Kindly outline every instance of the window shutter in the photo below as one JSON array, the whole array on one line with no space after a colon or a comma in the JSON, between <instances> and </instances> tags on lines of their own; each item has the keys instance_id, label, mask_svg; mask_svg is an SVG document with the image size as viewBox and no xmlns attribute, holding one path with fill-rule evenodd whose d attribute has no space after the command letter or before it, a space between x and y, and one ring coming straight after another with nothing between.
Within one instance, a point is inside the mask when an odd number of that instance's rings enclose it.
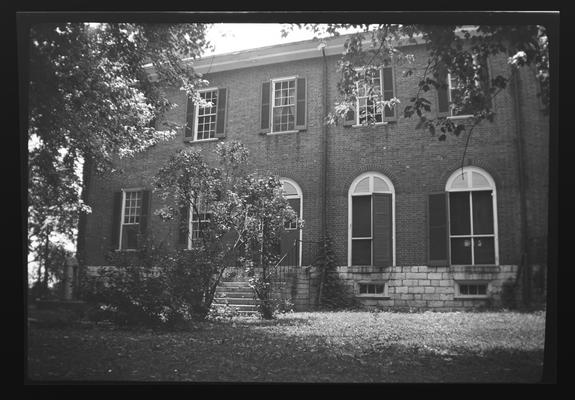
<instances>
[{"instance_id":1,"label":"window shutter","mask_svg":"<svg viewBox=\"0 0 575 400\"><path fill-rule=\"evenodd\" d=\"M348 127L352 126L356 124L355 109L353 107L346 113L343 125L344 127Z\"/></svg>"},{"instance_id":2,"label":"window shutter","mask_svg":"<svg viewBox=\"0 0 575 400\"><path fill-rule=\"evenodd\" d=\"M306 78L297 78L296 83L296 116L295 129L302 130L306 129L307 116L306 97Z\"/></svg>"},{"instance_id":3,"label":"window shutter","mask_svg":"<svg viewBox=\"0 0 575 400\"><path fill-rule=\"evenodd\" d=\"M180 221L178 229L178 247L182 247L187 249L188 245L189 227L189 213L190 209L189 206L184 206L180 208Z\"/></svg>"},{"instance_id":4,"label":"window shutter","mask_svg":"<svg viewBox=\"0 0 575 400\"><path fill-rule=\"evenodd\" d=\"M391 266L393 261L392 254L393 249L392 244L392 193L373 193L373 224L372 228L373 242L373 266Z\"/></svg>"},{"instance_id":5,"label":"window shutter","mask_svg":"<svg viewBox=\"0 0 575 400\"><path fill-rule=\"evenodd\" d=\"M438 106L438 113L449 113L449 95L448 90L449 92L448 81L448 74L446 69L442 68L439 73L439 77L438 80L442 87L437 88Z\"/></svg>"},{"instance_id":6,"label":"window shutter","mask_svg":"<svg viewBox=\"0 0 575 400\"><path fill-rule=\"evenodd\" d=\"M217 96L217 106L216 125L215 138L225 138L226 111L227 105L227 88L219 88Z\"/></svg>"},{"instance_id":7,"label":"window shutter","mask_svg":"<svg viewBox=\"0 0 575 400\"><path fill-rule=\"evenodd\" d=\"M268 81L262 83L261 111L261 123L260 128L262 133L266 133L270 131L270 113L271 83Z\"/></svg>"},{"instance_id":8,"label":"window shutter","mask_svg":"<svg viewBox=\"0 0 575 400\"><path fill-rule=\"evenodd\" d=\"M145 234L147 230L150 211L150 202L151 190L144 190L142 193L142 199L141 216L139 225L141 234Z\"/></svg>"},{"instance_id":9,"label":"window shutter","mask_svg":"<svg viewBox=\"0 0 575 400\"><path fill-rule=\"evenodd\" d=\"M119 248L119 241L121 225L122 221L121 220L122 202L123 198L123 192L119 191L113 193L113 206L112 221L111 244L111 248L115 250Z\"/></svg>"},{"instance_id":10,"label":"window shutter","mask_svg":"<svg viewBox=\"0 0 575 400\"><path fill-rule=\"evenodd\" d=\"M382 92L384 101L389 101L395 96L394 91L394 85L393 70L391 66L387 67L382 67L381 72ZM384 110L384 120L395 120L397 115L396 111L396 107L391 108L385 105Z\"/></svg>"},{"instance_id":11,"label":"window shutter","mask_svg":"<svg viewBox=\"0 0 575 400\"><path fill-rule=\"evenodd\" d=\"M443 192L428 195L428 266L445 266L449 265L448 213L448 208L447 193Z\"/></svg>"},{"instance_id":12,"label":"window shutter","mask_svg":"<svg viewBox=\"0 0 575 400\"><path fill-rule=\"evenodd\" d=\"M186 123L185 130L185 138L188 138L193 139L194 135L195 123L195 105L193 102L191 97L187 97Z\"/></svg>"}]
</instances>

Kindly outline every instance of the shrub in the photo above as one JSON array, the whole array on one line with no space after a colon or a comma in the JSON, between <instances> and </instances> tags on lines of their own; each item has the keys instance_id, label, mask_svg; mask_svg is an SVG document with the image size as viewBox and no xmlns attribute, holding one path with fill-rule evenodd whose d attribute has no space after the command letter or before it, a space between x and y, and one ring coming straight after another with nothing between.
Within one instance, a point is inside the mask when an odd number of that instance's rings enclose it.
<instances>
[{"instance_id":1,"label":"shrub","mask_svg":"<svg viewBox=\"0 0 575 400\"><path fill-rule=\"evenodd\" d=\"M98 277L89 281L86 300L99 303L99 311L93 314L100 319L104 316L121 325L160 326L171 327L194 319L198 320L205 319L209 312L213 296L212 290L215 286L216 276L216 268L201 252L180 250L170 251L148 245L140 251L129 253L114 253L109 256L109 262L116 268L100 269Z\"/></svg>"}]
</instances>

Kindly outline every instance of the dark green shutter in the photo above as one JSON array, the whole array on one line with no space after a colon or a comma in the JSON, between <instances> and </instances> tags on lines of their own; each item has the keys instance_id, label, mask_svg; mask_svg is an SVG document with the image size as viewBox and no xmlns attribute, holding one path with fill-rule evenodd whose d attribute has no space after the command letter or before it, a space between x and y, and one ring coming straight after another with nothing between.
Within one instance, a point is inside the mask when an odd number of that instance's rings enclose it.
<instances>
[{"instance_id":1,"label":"dark green shutter","mask_svg":"<svg viewBox=\"0 0 575 400\"><path fill-rule=\"evenodd\" d=\"M428 266L445 266L449 265L448 214L448 208L447 193L443 192L428 195Z\"/></svg>"},{"instance_id":2,"label":"dark green shutter","mask_svg":"<svg viewBox=\"0 0 575 400\"><path fill-rule=\"evenodd\" d=\"M193 102L191 97L187 97L186 123L185 130L185 138L188 138L193 139L194 135L195 123L195 105Z\"/></svg>"},{"instance_id":3,"label":"dark green shutter","mask_svg":"<svg viewBox=\"0 0 575 400\"><path fill-rule=\"evenodd\" d=\"M300 130L306 129L307 110L306 107L306 78L297 78L296 83L296 116L295 129Z\"/></svg>"},{"instance_id":4,"label":"dark green shutter","mask_svg":"<svg viewBox=\"0 0 575 400\"><path fill-rule=\"evenodd\" d=\"M394 91L394 87L393 70L391 66L389 67L382 67L382 81L383 97L384 101L388 101L395 97ZM385 105L384 110L384 120L396 120L396 107L391 108Z\"/></svg>"},{"instance_id":5,"label":"dark green shutter","mask_svg":"<svg viewBox=\"0 0 575 400\"><path fill-rule=\"evenodd\" d=\"M439 72L438 82L441 84L441 87L437 88L438 106L438 113L449 113L449 99L448 75L446 68L441 68Z\"/></svg>"},{"instance_id":6,"label":"dark green shutter","mask_svg":"<svg viewBox=\"0 0 575 400\"><path fill-rule=\"evenodd\" d=\"M373 223L372 227L373 243L373 266L391 266L393 262L392 252L393 254L392 239L393 232L392 227L392 194L388 193L373 193Z\"/></svg>"},{"instance_id":7,"label":"dark green shutter","mask_svg":"<svg viewBox=\"0 0 575 400\"><path fill-rule=\"evenodd\" d=\"M123 192L119 191L113 193L113 205L112 222L111 243L111 248L115 250L119 248L119 243L120 231L122 223L121 218L122 208Z\"/></svg>"},{"instance_id":8,"label":"dark green shutter","mask_svg":"<svg viewBox=\"0 0 575 400\"><path fill-rule=\"evenodd\" d=\"M185 248L187 248L188 244L189 228L189 218L190 206L184 206L180 208L180 220L178 230L178 246Z\"/></svg>"},{"instance_id":9,"label":"dark green shutter","mask_svg":"<svg viewBox=\"0 0 575 400\"><path fill-rule=\"evenodd\" d=\"M215 138L224 138L225 136L226 113L227 101L227 92L226 88L218 88L217 103L216 125Z\"/></svg>"},{"instance_id":10,"label":"dark green shutter","mask_svg":"<svg viewBox=\"0 0 575 400\"><path fill-rule=\"evenodd\" d=\"M261 123L260 128L262 133L266 133L270 131L270 99L271 95L270 90L271 84L268 80L268 82L262 82L261 105Z\"/></svg>"},{"instance_id":11,"label":"dark green shutter","mask_svg":"<svg viewBox=\"0 0 575 400\"><path fill-rule=\"evenodd\" d=\"M150 212L150 208L151 190L144 190L142 193L142 205L141 209L140 228L140 233L144 234L147 230L149 219Z\"/></svg>"}]
</instances>

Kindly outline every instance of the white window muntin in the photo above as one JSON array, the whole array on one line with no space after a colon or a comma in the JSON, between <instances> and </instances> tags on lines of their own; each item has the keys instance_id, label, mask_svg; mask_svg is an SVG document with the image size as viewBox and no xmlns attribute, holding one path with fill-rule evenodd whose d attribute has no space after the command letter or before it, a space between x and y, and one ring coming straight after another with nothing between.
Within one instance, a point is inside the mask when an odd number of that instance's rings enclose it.
<instances>
[{"instance_id":1,"label":"white window muntin","mask_svg":"<svg viewBox=\"0 0 575 400\"><path fill-rule=\"evenodd\" d=\"M392 265L396 266L396 242L395 238L396 234L395 221L395 191L392 181L384 175L377 172L365 172L356 177L350 186L348 194L348 265L352 266L352 239L356 240L360 240L364 239L369 240L373 240L373 221L371 228L371 237L352 238L352 224L353 206L352 198L355 196L363 196L370 195L374 193L392 193ZM369 183L368 190L360 191L355 191L356 187L365 177L369 177ZM380 190L375 188L375 177L383 180L387 186L387 190ZM372 222L373 220L373 201L371 201L371 210ZM371 247L371 258L373 263L373 244Z\"/></svg>"},{"instance_id":2,"label":"white window muntin","mask_svg":"<svg viewBox=\"0 0 575 400\"><path fill-rule=\"evenodd\" d=\"M495 265L499 265L498 230L498 222L496 189L495 182L491 176L484 170L477 167L467 166L454 172L447 181L445 189L448 192L462 192L485 191L491 191L493 216L493 234L487 234L453 235L449 232L450 242L452 238L472 238L491 237L494 241L494 261ZM474 233L473 226L473 207L472 196L469 196L470 208L470 232ZM471 260L473 265L475 260L474 247L475 246L471 245ZM460 182L466 182L466 186L454 186ZM488 187L483 183L487 181ZM476 182L482 182L478 186Z\"/></svg>"},{"instance_id":3,"label":"white window muntin","mask_svg":"<svg viewBox=\"0 0 575 400\"><path fill-rule=\"evenodd\" d=\"M384 121L384 108L378 99L378 97L382 97L383 93L383 82L382 69L378 68L378 77L372 77L374 84L372 87L363 82L357 82L356 85L357 89L356 110L356 124L360 125L362 110L365 109L365 118L368 119L368 114L376 120L375 124L382 124ZM365 69L358 69L359 74L364 74ZM368 108L373 106L373 112L368 113ZM370 88L373 92L371 93L367 93ZM372 104L368 105L369 100ZM376 119L379 115L379 121Z\"/></svg>"},{"instance_id":4,"label":"white window muntin","mask_svg":"<svg viewBox=\"0 0 575 400\"><path fill-rule=\"evenodd\" d=\"M143 192L144 188L131 188L129 189L121 189L122 194L121 211L120 225L119 234L119 240L117 250L136 250L134 249L122 249L123 234L124 226L127 225L139 225L139 218L141 215L141 208L143 196ZM126 211L126 201L128 192L131 200L132 193L139 193L138 198L139 195L139 206L137 209L134 207L130 207L127 214ZM136 219L136 215L138 222L134 222Z\"/></svg>"},{"instance_id":5,"label":"white window muntin","mask_svg":"<svg viewBox=\"0 0 575 400\"><path fill-rule=\"evenodd\" d=\"M202 107L198 104L195 105L194 130L194 141L203 141L214 140L215 136L217 113L217 101L218 87L213 87L204 89L198 90L200 97L205 98L211 102L215 98L215 104L213 104L209 107ZM200 133L200 127L202 128Z\"/></svg>"},{"instance_id":6,"label":"white window muntin","mask_svg":"<svg viewBox=\"0 0 575 400\"><path fill-rule=\"evenodd\" d=\"M204 197L200 195L198 199L198 204L197 206L199 214L199 219L193 219L197 216L195 216L194 208L192 204L189 205L188 220L187 222L188 226L188 241L187 248L192 249L195 247L193 242L197 242L199 238L200 224L205 223L210 221L209 213L204 202L203 198Z\"/></svg>"},{"instance_id":7,"label":"white window muntin","mask_svg":"<svg viewBox=\"0 0 575 400\"><path fill-rule=\"evenodd\" d=\"M270 119L271 133L286 132L290 132L295 130L296 116L296 110L297 94L296 83L297 76L290 77L271 79L271 96ZM288 117L284 123L280 122L279 126L274 129L275 123L275 111L281 109L285 110L285 109L291 108L291 122L288 115ZM276 88L276 84L280 85L279 92L280 96L276 96L277 89ZM289 86L293 83L293 87Z\"/></svg>"},{"instance_id":8,"label":"white window muntin","mask_svg":"<svg viewBox=\"0 0 575 400\"><path fill-rule=\"evenodd\" d=\"M281 178L279 179L282 184L287 183L291 185L296 190L296 194L287 194L283 196L287 199L299 198L299 205L300 209L296 211L298 211L298 218L303 218L303 197L301 188L294 180L287 178ZM300 228L299 235L299 239L300 243L299 250L299 265L301 265L302 257L302 253L303 247L301 244L303 234L303 230ZM290 230L292 229L287 229Z\"/></svg>"}]
</instances>

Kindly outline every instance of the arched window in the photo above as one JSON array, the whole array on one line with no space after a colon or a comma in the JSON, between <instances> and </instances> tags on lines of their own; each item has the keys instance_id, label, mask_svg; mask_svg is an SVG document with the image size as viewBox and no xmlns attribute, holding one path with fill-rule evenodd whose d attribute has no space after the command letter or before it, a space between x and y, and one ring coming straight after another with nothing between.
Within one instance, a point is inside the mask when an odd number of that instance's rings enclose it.
<instances>
[{"instance_id":1,"label":"arched window","mask_svg":"<svg viewBox=\"0 0 575 400\"><path fill-rule=\"evenodd\" d=\"M449 211L448 216L450 255L450 261L452 265L489 265L498 264L498 242L496 188L495 183L491 176L484 170L476 167L464 167L463 170L459 169L451 175L447 182L445 189L449 197Z\"/></svg>"},{"instance_id":2,"label":"arched window","mask_svg":"<svg viewBox=\"0 0 575 400\"><path fill-rule=\"evenodd\" d=\"M301 242L296 242L296 240L302 241L302 230L297 228L297 223L293 222L294 223L286 223L285 227L285 231L281 238L281 249L282 255L288 253L281 264L284 265L301 266L302 250ZM296 182L288 178L279 178L282 185L284 196L292 208L297 213L298 218L302 218L303 208L303 201L302 190Z\"/></svg>"},{"instance_id":3,"label":"arched window","mask_svg":"<svg viewBox=\"0 0 575 400\"><path fill-rule=\"evenodd\" d=\"M348 195L349 210L348 215L349 224L348 229L348 265L364 265L387 266L395 264L395 197L393 184L387 177L376 172L368 172L360 175L352 182Z\"/></svg>"}]
</instances>

